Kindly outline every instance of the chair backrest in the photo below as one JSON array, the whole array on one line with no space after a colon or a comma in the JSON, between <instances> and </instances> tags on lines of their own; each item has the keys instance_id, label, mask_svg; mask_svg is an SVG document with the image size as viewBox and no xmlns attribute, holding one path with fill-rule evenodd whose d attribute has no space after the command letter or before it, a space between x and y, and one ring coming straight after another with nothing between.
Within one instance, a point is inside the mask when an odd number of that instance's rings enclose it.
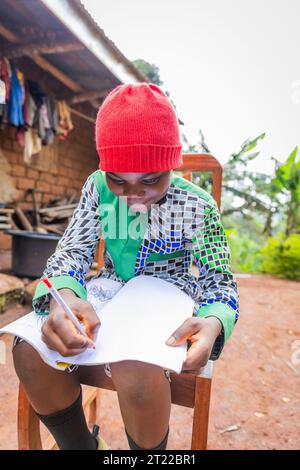
<instances>
[{"instance_id":1,"label":"chair backrest","mask_svg":"<svg viewBox=\"0 0 300 470\"><path fill-rule=\"evenodd\" d=\"M188 153L183 155L183 165L175 170L183 172L183 177L191 181L191 174L196 171L199 172L212 172L212 195L216 201L220 210L221 204L221 197L222 175L222 167L219 161L211 154L206 154Z\"/></svg>"}]
</instances>

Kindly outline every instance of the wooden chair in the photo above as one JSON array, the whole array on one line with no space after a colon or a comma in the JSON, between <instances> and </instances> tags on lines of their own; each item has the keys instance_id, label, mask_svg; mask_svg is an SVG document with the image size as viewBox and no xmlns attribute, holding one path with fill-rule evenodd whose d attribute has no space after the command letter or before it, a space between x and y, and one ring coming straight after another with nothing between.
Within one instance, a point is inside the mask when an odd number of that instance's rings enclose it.
<instances>
[{"instance_id":1,"label":"wooden chair","mask_svg":"<svg viewBox=\"0 0 300 470\"><path fill-rule=\"evenodd\" d=\"M191 447L192 450L205 450L207 447L208 425L213 364L210 360L206 366L199 375L183 374L179 374L171 373L171 391L172 403L190 408L194 408ZM34 412L26 396L21 383L19 389L18 412L18 439L19 449L42 449L39 421ZM213 183L212 194L220 209L221 198L222 167L216 158L209 154L183 154L183 165L176 170L182 171L185 178L190 180L193 171L206 172L212 172L213 178ZM104 374L100 379L100 385L98 389L90 386L85 387L83 394L83 407L90 425L95 424L99 413L101 390L115 390L112 380ZM98 251L98 268L100 269L103 265L103 256L104 242L100 241ZM54 449L56 445L52 436L49 436L44 446L45 449Z\"/></svg>"}]
</instances>

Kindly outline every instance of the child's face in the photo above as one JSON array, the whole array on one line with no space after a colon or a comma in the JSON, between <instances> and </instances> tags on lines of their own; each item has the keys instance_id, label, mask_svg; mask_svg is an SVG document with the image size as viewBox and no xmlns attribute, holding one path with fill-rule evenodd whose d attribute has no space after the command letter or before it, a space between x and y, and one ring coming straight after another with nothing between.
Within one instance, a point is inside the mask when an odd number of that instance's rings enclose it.
<instances>
[{"instance_id":1,"label":"child's face","mask_svg":"<svg viewBox=\"0 0 300 470\"><path fill-rule=\"evenodd\" d=\"M120 173L106 172L106 179L109 189L118 196L126 196L128 206L135 204L141 204L145 206L149 209L151 205L156 203L166 195L170 184L172 170L164 171L148 173Z\"/></svg>"}]
</instances>

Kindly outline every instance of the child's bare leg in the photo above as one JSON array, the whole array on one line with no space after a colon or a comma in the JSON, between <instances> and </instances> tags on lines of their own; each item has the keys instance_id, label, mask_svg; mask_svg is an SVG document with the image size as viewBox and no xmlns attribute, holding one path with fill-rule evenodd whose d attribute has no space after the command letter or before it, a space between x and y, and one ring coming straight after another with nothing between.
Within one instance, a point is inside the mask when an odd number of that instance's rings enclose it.
<instances>
[{"instance_id":1,"label":"child's bare leg","mask_svg":"<svg viewBox=\"0 0 300 470\"><path fill-rule=\"evenodd\" d=\"M171 395L170 384L165 375L164 370L160 367L137 361L123 361L111 364L112 374L112 379L118 394L118 398L121 412L126 429L128 433L138 446L145 449L152 449L159 445L165 437L168 429L171 407Z\"/></svg>"},{"instance_id":2,"label":"child's bare leg","mask_svg":"<svg viewBox=\"0 0 300 470\"><path fill-rule=\"evenodd\" d=\"M16 345L13 350L13 357L16 372L25 390L29 400L32 406L39 418L53 435L60 449L72 450L77 449L88 450L96 449L98 444L95 438L90 432L87 425L82 407L82 399L80 382L75 374L57 370L49 366L42 360L37 352L27 342L21 342Z\"/></svg>"},{"instance_id":3,"label":"child's bare leg","mask_svg":"<svg viewBox=\"0 0 300 470\"><path fill-rule=\"evenodd\" d=\"M80 384L75 374L57 370L46 364L41 358L37 351L24 341L14 346L13 355L15 369L20 381L24 387L25 391L32 406L37 413L44 415L51 414L68 407L77 399L80 392Z\"/></svg>"}]
</instances>

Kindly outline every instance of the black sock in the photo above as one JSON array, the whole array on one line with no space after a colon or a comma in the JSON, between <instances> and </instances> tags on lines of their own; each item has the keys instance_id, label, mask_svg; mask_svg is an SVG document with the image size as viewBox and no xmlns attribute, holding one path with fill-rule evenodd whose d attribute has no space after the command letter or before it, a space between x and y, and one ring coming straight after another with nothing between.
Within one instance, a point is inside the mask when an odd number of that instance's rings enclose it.
<instances>
[{"instance_id":1,"label":"black sock","mask_svg":"<svg viewBox=\"0 0 300 470\"><path fill-rule=\"evenodd\" d=\"M49 430L55 439L60 450L74 450L78 449L83 450L95 450L98 444L95 438L90 432L87 425L82 406L82 391L80 387L80 393L78 398L72 405L65 409L49 415L40 415L36 413L40 420Z\"/></svg>"},{"instance_id":2,"label":"black sock","mask_svg":"<svg viewBox=\"0 0 300 470\"><path fill-rule=\"evenodd\" d=\"M125 427L125 430L129 446L131 450L166 450L167 446L169 431L169 426L166 435L162 441L159 445L152 449L145 449L138 446L128 433Z\"/></svg>"}]
</instances>

